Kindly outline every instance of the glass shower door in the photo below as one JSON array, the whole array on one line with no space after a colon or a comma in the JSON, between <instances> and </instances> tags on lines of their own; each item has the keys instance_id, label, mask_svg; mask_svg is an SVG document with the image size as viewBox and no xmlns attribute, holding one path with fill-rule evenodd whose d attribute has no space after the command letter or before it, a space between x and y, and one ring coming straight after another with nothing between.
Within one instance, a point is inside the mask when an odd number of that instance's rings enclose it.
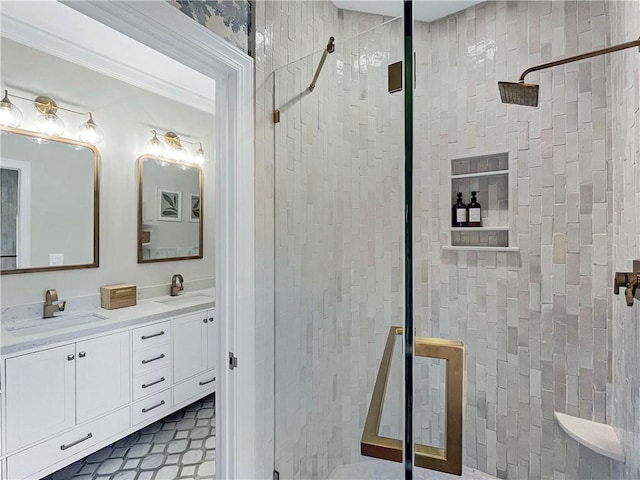
<instances>
[{"instance_id":1,"label":"glass shower door","mask_svg":"<svg viewBox=\"0 0 640 480\"><path fill-rule=\"evenodd\" d=\"M360 453L362 432L389 328L404 325L403 248L404 215L403 206L404 142L403 92L388 93L387 65L402 60L402 21L370 16L363 26L360 15L345 11L335 30L327 33L335 37L335 51L328 54L313 91L308 88L322 59L322 50L275 71L275 107L280 117L275 129L275 465L282 478L329 478L336 467L365 462ZM402 419L402 395L395 396L393 410Z\"/></svg>"}]
</instances>

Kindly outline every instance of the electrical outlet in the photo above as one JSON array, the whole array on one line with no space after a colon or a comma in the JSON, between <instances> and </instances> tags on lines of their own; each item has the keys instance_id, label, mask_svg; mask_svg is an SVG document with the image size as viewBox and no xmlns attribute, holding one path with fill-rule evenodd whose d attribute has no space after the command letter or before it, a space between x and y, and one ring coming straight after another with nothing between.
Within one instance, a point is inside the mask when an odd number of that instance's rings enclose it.
<instances>
[{"instance_id":1,"label":"electrical outlet","mask_svg":"<svg viewBox=\"0 0 640 480\"><path fill-rule=\"evenodd\" d=\"M62 253L50 253L49 256L49 265L52 266L63 265L64 261L64 254Z\"/></svg>"}]
</instances>

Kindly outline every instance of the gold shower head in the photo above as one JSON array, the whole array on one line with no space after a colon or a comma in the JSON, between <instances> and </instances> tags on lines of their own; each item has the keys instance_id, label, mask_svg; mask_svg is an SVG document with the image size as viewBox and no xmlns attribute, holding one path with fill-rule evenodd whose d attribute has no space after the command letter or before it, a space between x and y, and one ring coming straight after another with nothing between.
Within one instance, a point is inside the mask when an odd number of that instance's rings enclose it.
<instances>
[{"instance_id":1,"label":"gold shower head","mask_svg":"<svg viewBox=\"0 0 640 480\"><path fill-rule=\"evenodd\" d=\"M525 77L532 72L598 56L634 47L640 47L640 39L628 42L574 56L561 59L528 68L521 75L518 82L498 82L502 102L507 103L520 105L538 107L538 99L539 85L533 84L528 84L524 82Z\"/></svg>"},{"instance_id":2,"label":"gold shower head","mask_svg":"<svg viewBox=\"0 0 640 480\"><path fill-rule=\"evenodd\" d=\"M499 89L502 103L507 103L525 106L538 107L538 101L539 85L535 84L530 84L522 82L498 82Z\"/></svg>"}]
</instances>

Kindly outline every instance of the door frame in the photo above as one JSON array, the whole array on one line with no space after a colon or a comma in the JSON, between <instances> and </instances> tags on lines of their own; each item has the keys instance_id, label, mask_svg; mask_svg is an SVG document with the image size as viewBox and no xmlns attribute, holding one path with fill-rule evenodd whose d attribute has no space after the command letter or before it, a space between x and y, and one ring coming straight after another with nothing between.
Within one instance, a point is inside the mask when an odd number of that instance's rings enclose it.
<instances>
[{"instance_id":1,"label":"door frame","mask_svg":"<svg viewBox=\"0 0 640 480\"><path fill-rule=\"evenodd\" d=\"M26 161L16 160L5 158L0 158L0 169L13 170L18 172L18 216L16 232L17 237L16 240L16 268L27 268L30 266L31 228L31 220L30 216L31 206L31 163Z\"/></svg>"},{"instance_id":2,"label":"door frame","mask_svg":"<svg viewBox=\"0 0 640 480\"><path fill-rule=\"evenodd\" d=\"M102 35L93 41L82 34L97 26L96 21L177 62L215 80L215 111L216 205L215 252L216 308L220 326L219 370L216 394L216 478L256 478L255 453L260 441L256 436L255 345L254 109L253 59L234 47L163 0L139 2L75 1L59 2L48 0L34 4L30 2L1 2L2 36L127 81L135 80L135 84L151 84L161 89L171 85L149 72L141 70L132 54L103 58L102 49L109 49L109 39ZM232 370L228 367L229 351L238 358L238 367ZM33 14L34 5L38 10L38 15Z\"/></svg>"}]
</instances>

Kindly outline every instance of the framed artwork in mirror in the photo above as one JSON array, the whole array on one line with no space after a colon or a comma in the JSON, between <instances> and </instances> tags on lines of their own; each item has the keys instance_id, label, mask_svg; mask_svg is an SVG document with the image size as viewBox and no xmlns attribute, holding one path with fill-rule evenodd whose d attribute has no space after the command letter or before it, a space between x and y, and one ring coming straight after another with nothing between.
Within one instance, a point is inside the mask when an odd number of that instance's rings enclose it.
<instances>
[{"instance_id":1,"label":"framed artwork in mirror","mask_svg":"<svg viewBox=\"0 0 640 480\"><path fill-rule=\"evenodd\" d=\"M158 204L159 208L158 215L158 220L165 221L180 222L182 215L182 193L163 189L158 189Z\"/></svg>"},{"instance_id":2,"label":"framed artwork in mirror","mask_svg":"<svg viewBox=\"0 0 640 480\"><path fill-rule=\"evenodd\" d=\"M200 222L200 194L189 194L190 201L189 222Z\"/></svg>"}]
</instances>

